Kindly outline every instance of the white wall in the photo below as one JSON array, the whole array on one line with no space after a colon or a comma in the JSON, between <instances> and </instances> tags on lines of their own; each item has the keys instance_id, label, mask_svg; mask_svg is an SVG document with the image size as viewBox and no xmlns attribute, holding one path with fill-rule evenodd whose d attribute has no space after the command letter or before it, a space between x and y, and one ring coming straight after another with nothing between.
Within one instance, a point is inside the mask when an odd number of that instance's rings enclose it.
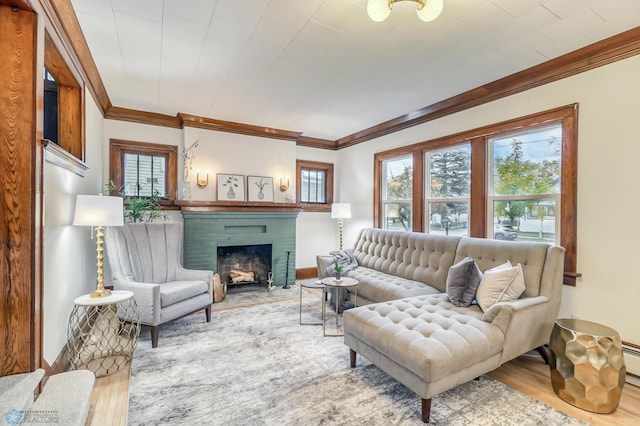
<instances>
[{"instance_id":1,"label":"white wall","mask_svg":"<svg viewBox=\"0 0 640 426\"><path fill-rule=\"evenodd\" d=\"M640 130L640 87L637 79L640 74L640 55L588 72L437 120L339 151L340 175L337 188L340 194L349 194L355 218L345 224L346 246L352 245L359 228L372 224L373 186L373 154L394 147L407 145L577 102L579 103L578 182L578 223L577 270L584 275L573 288L565 285L560 317L569 317L573 314L588 320L605 324L617 330L625 341L640 344L640 315L636 305L640 297L640 286L631 268L640 252L637 243L640 239L640 231L635 217L640 205L636 183L640 181L640 145L637 141Z\"/></svg>"},{"instance_id":2,"label":"white wall","mask_svg":"<svg viewBox=\"0 0 640 426\"><path fill-rule=\"evenodd\" d=\"M326 254L339 248L338 225L335 219L331 220L329 212L301 212L298 216L296 226L296 268L307 268L316 266L316 254ZM304 147L297 147L296 159L329 163L334 163L334 187L338 188L336 182L340 181L340 168L338 164L337 151ZM347 194L340 194L336 189L334 196L334 202L351 202ZM345 224L351 220L346 219Z\"/></svg>"},{"instance_id":3,"label":"white wall","mask_svg":"<svg viewBox=\"0 0 640 426\"><path fill-rule=\"evenodd\" d=\"M186 127L184 131L184 138L187 148L197 140L199 145L194 151L194 157L190 173L191 193L191 200L217 200L217 184L216 177L217 173L228 174L236 174L245 176L245 189L247 176L257 176L272 177L274 185L274 202L283 203L287 196L295 197L295 174L296 146L294 142L213 131L196 128ZM209 172L209 184L205 189L198 188L195 182L197 169L201 174ZM288 190L284 192L279 191L279 178L289 179L290 186Z\"/></svg>"},{"instance_id":4,"label":"white wall","mask_svg":"<svg viewBox=\"0 0 640 426\"><path fill-rule=\"evenodd\" d=\"M74 305L73 300L80 295L88 293L96 288L96 246L95 239L91 239L91 228L72 226L76 194L97 194L103 190L101 147L103 117L88 91L86 97L86 162L89 168L84 178L58 166L45 162L44 169L44 207L43 292L43 357L49 365L53 364L66 343L66 329L69 317Z\"/></svg>"}]
</instances>

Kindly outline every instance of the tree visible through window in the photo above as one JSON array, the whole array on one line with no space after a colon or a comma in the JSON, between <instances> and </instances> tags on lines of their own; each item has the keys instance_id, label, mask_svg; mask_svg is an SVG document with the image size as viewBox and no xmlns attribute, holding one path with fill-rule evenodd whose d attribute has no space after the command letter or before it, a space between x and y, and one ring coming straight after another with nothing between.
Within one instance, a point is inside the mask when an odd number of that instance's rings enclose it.
<instances>
[{"instance_id":1,"label":"tree visible through window","mask_svg":"<svg viewBox=\"0 0 640 426\"><path fill-rule=\"evenodd\" d=\"M412 199L413 177L413 165L411 156L402 156L404 157L394 158L383 161L382 167L383 171L383 189L382 198L384 219L383 224L384 228L394 230L410 230L412 225Z\"/></svg>"},{"instance_id":2,"label":"tree visible through window","mask_svg":"<svg viewBox=\"0 0 640 426\"><path fill-rule=\"evenodd\" d=\"M490 139L492 179L490 185L489 219L492 223L493 235L496 239L532 240L559 243L556 217L560 204L562 159L561 154L562 129L560 124L544 127Z\"/></svg>"},{"instance_id":3,"label":"tree visible through window","mask_svg":"<svg viewBox=\"0 0 640 426\"><path fill-rule=\"evenodd\" d=\"M425 152L425 161L427 169L427 181L426 210L428 214L428 222L427 226L428 232L449 235L456 235L463 236L468 235L468 220L470 189L470 176L471 170L470 162L471 152L469 144L433 151Z\"/></svg>"}]
</instances>

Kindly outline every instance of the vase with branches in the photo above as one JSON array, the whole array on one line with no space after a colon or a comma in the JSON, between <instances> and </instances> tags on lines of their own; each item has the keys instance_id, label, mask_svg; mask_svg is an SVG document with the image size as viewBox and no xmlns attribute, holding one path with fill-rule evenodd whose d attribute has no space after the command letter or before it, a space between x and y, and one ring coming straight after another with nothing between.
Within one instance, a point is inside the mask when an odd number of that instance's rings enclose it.
<instances>
[{"instance_id":1,"label":"vase with branches","mask_svg":"<svg viewBox=\"0 0 640 426\"><path fill-rule=\"evenodd\" d=\"M195 156L195 150L198 146L200 138L199 138L187 148L184 148L182 152L184 164L183 189L183 200L189 200L191 195L189 177L189 173L192 168L192 163Z\"/></svg>"}]
</instances>

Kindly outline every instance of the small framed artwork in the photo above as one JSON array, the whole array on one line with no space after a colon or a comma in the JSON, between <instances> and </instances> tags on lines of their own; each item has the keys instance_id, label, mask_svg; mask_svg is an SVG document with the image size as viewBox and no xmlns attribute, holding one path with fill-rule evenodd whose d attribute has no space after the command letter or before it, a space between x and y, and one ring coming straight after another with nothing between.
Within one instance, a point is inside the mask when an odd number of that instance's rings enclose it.
<instances>
[{"instance_id":1,"label":"small framed artwork","mask_svg":"<svg viewBox=\"0 0 640 426\"><path fill-rule=\"evenodd\" d=\"M248 176L247 187L248 201L267 202L274 202L273 178L271 177L252 176Z\"/></svg>"},{"instance_id":2,"label":"small framed artwork","mask_svg":"<svg viewBox=\"0 0 640 426\"><path fill-rule=\"evenodd\" d=\"M244 180L244 175L224 174L217 174L217 199L221 201L245 201Z\"/></svg>"}]
</instances>

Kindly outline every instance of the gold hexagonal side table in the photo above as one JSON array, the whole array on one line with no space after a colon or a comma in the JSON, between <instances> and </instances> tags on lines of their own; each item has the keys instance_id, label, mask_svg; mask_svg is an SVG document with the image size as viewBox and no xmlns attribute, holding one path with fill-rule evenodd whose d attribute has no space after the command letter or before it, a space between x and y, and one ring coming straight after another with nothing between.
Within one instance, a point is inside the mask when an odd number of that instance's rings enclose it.
<instances>
[{"instance_id":1,"label":"gold hexagonal side table","mask_svg":"<svg viewBox=\"0 0 640 426\"><path fill-rule=\"evenodd\" d=\"M598 413L611 413L617 408L626 376L626 368L624 362L620 337L615 330L597 323L575 319L558 319L554 325L550 340L550 373L554 392L563 400L582 409Z\"/></svg>"}]
</instances>

